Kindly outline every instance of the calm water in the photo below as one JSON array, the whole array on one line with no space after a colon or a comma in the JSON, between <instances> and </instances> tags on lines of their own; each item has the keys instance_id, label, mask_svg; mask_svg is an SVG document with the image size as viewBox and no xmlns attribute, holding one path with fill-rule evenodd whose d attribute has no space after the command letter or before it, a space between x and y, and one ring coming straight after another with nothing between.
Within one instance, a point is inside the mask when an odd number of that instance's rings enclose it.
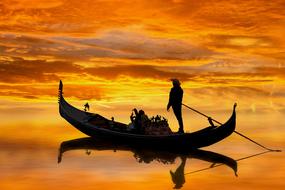
<instances>
[{"instance_id":1,"label":"calm water","mask_svg":"<svg viewBox=\"0 0 285 190\"><path fill-rule=\"evenodd\" d=\"M53 107L32 113L26 112L16 113L13 117L8 113L3 115L3 121L1 125L0 158L1 162L0 189L7 190L20 189L91 189L171 189L176 185L171 177L170 171L175 172L182 162L182 158L177 155L160 154L151 152L144 152L123 150L107 147L100 150L96 147L85 147L83 142L67 145L61 148L62 154L58 161L60 146L62 142L85 137L85 135L77 131L57 115L56 105ZM285 189L285 183L284 179L285 171L284 153L269 152L261 155L238 161L237 178L231 165L220 165L216 163L213 168L194 173L192 172L210 167L214 163L211 159L207 161L207 156L188 155L184 169L185 177L185 182L181 189L263 189ZM270 147L281 149L285 150L285 142L284 138L285 124L280 122L281 113L246 113L238 112L237 130ZM217 153L219 157L235 160L263 152L264 150L234 134L225 140L215 145L202 149ZM227 119L229 112L223 116L218 116L216 118Z\"/></svg>"}]
</instances>

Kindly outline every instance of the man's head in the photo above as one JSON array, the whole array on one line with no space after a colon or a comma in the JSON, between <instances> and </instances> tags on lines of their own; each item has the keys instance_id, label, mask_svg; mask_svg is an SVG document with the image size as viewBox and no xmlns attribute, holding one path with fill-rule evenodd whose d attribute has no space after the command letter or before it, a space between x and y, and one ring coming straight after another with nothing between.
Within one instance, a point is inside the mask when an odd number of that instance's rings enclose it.
<instances>
[{"instance_id":1,"label":"man's head","mask_svg":"<svg viewBox=\"0 0 285 190\"><path fill-rule=\"evenodd\" d=\"M181 84L179 80L175 78L169 80L173 81L172 82L173 86L180 86L180 84Z\"/></svg>"}]
</instances>

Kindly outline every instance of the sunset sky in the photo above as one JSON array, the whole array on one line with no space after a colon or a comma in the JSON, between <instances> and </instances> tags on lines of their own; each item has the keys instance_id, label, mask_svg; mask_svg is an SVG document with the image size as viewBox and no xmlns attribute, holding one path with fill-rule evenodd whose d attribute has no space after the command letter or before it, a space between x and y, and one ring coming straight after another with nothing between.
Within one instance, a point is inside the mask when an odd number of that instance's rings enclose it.
<instances>
[{"instance_id":1,"label":"sunset sky","mask_svg":"<svg viewBox=\"0 0 285 190\"><path fill-rule=\"evenodd\" d=\"M132 153L98 152L86 155L85 150L65 154L63 163L57 165L57 156L59 145L63 141L85 136L71 126L58 114L58 84L61 79L64 85L64 96L68 102L81 109L86 102L90 104L92 112L99 113L109 118L128 123L131 111L134 107L145 110L149 116L160 114L167 118L173 131L177 131L178 124L172 111L167 112L166 107L172 78L180 78L184 92L184 103L222 122L226 121L230 116L233 104L237 102L237 123L236 130L264 145L276 149L283 149L283 153L273 153L239 162L239 178L235 177L230 169L224 166L199 174L186 176L186 189L261 189L284 189L285 164L284 160L285 140L285 124L284 120L285 106L285 0L279 0L37 0L0 0L0 172L0 189L30 190L35 189L108 189L171 189L173 185L168 170L174 170L181 162L177 159L175 165L166 165L156 162L149 165L136 162ZM234 134L222 142L205 148L237 159L250 155L264 149ZM183 108L183 118L186 132L197 130L209 125L207 119ZM189 159L184 172L194 171L204 167L209 167L212 163Z\"/></svg>"},{"instance_id":2,"label":"sunset sky","mask_svg":"<svg viewBox=\"0 0 285 190\"><path fill-rule=\"evenodd\" d=\"M138 106L148 109L165 109L171 84L168 79L175 77L181 79L184 90L184 102L208 110L230 109L232 104L237 100L241 110L253 111L284 112L285 82L285 40L284 36L285 20L285 2L281 0L238 1L234 0L220 1L203 0L197 1L187 0L154 0L150 1L134 0L125 1L120 0L0 0L0 7L0 112L4 113L14 105L13 113L28 106L36 111L38 104L56 103L58 81L62 79L65 85L65 95L70 101L88 101L97 109L118 108ZM217 105L225 105L218 109ZM37 107L32 103L38 103Z\"/></svg>"}]
</instances>

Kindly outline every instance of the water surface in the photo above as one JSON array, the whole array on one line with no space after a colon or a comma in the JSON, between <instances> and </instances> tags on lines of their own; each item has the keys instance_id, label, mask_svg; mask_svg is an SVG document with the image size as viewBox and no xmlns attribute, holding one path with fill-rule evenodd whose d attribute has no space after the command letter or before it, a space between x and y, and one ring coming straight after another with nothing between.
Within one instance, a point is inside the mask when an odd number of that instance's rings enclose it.
<instances>
[{"instance_id":1,"label":"water surface","mask_svg":"<svg viewBox=\"0 0 285 190\"><path fill-rule=\"evenodd\" d=\"M180 166L182 159L180 155L170 156L170 161L166 159L154 158L147 154L145 160L139 158L134 151L115 149L98 150L86 149L72 149L63 153L59 164L58 162L59 150L62 142L86 137L66 122L56 114L50 114L46 113L36 113L34 119L30 114L30 118L13 120L7 116L1 126L1 148L0 152L1 164L0 185L1 189L68 189L72 188L91 189L171 189L176 186L171 177L170 170L174 172ZM214 163L193 157L187 157L184 169L185 177L185 182L182 189L222 189L226 188L237 189L284 189L285 183L283 179L285 175L284 153L269 152L258 156L238 161L237 176L231 167L217 163L213 168L194 173L192 172L209 167ZM281 149L285 149L284 132L284 123L279 123L280 113L265 114L262 118L254 114L250 116L238 112L237 129L265 145L271 147ZM221 154L234 160L264 152L263 149L234 134L222 142L202 149ZM48 116L54 118L51 120L44 119Z\"/></svg>"}]
</instances>

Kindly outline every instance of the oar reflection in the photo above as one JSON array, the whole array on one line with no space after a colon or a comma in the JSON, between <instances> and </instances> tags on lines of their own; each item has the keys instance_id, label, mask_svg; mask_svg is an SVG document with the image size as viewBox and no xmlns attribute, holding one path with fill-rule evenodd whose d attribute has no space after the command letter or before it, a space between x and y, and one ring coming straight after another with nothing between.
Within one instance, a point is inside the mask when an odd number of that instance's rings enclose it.
<instances>
[{"instance_id":1,"label":"oar reflection","mask_svg":"<svg viewBox=\"0 0 285 190\"><path fill-rule=\"evenodd\" d=\"M209 167L208 167L194 171L183 174L185 175L192 174L207 170L212 169L216 167L218 167L224 165L224 163L220 163L218 164L214 163L214 164ZM239 161L248 159L254 157L262 155L266 153L273 152L275 151L268 150L267 151L259 152L261 153L254 154L241 158L234 160L237 162ZM235 174L237 176L238 176L236 171Z\"/></svg>"}]
</instances>

